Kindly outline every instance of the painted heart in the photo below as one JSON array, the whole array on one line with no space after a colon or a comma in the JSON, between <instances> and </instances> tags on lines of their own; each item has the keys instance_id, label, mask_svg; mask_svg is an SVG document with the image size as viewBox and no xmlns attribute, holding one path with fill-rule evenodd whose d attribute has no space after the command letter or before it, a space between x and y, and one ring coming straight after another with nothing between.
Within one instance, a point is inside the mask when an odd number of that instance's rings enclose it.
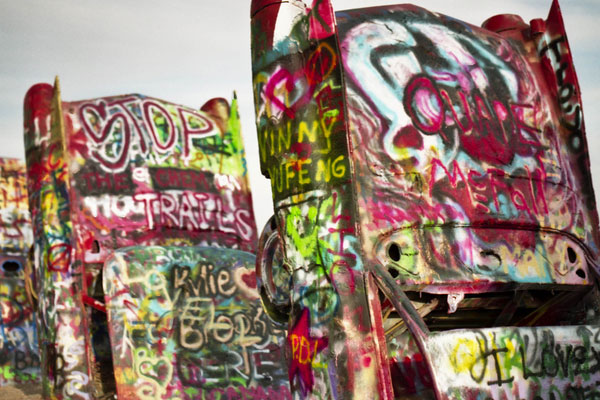
<instances>
[{"instance_id":1,"label":"painted heart","mask_svg":"<svg viewBox=\"0 0 600 400\"><path fill-rule=\"evenodd\" d=\"M247 298L254 300L259 298L257 290L256 275L255 270L241 267L236 269L233 274L234 280L239 292L243 294Z\"/></svg>"},{"instance_id":2,"label":"painted heart","mask_svg":"<svg viewBox=\"0 0 600 400\"><path fill-rule=\"evenodd\" d=\"M138 352L138 370L141 376L155 382L161 387L168 384L171 380L172 376L173 368L168 358L164 357L155 357L147 356L143 350L142 352Z\"/></svg>"},{"instance_id":3,"label":"painted heart","mask_svg":"<svg viewBox=\"0 0 600 400\"><path fill-rule=\"evenodd\" d=\"M102 101L97 104L87 103L81 106L79 110L79 118L83 126L86 133L98 144L103 143L108 133L107 130L103 129L105 124L104 120L106 119L106 103Z\"/></svg>"}]
</instances>

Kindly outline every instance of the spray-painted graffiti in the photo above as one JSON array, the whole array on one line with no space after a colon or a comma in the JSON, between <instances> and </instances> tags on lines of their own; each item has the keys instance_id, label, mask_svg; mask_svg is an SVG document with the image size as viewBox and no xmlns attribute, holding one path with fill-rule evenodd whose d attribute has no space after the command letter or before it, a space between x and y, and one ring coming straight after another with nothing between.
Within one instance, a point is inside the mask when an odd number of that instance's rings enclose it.
<instances>
[{"instance_id":1,"label":"spray-painted graffiti","mask_svg":"<svg viewBox=\"0 0 600 400\"><path fill-rule=\"evenodd\" d=\"M443 398L455 399L484 398L547 399L594 398L600 395L596 389L600 365L598 354L597 326L579 326L575 327L506 328L462 330L433 334L426 349L433 354L434 374L437 384L444 388ZM431 375L425 364L424 357L407 331L388 342L395 395L413 396L417 394L423 398L433 398Z\"/></svg>"},{"instance_id":2,"label":"spray-painted graffiti","mask_svg":"<svg viewBox=\"0 0 600 400\"><path fill-rule=\"evenodd\" d=\"M199 398L216 399L239 398L266 399L291 399L285 371L281 366L283 333L273 326L258 302L254 270L255 257L249 253L226 249L166 247L135 247L119 251L106 263L104 283L114 349L113 354L119 397L142 399L194 399Z\"/></svg>"},{"instance_id":3,"label":"spray-painted graffiti","mask_svg":"<svg viewBox=\"0 0 600 400\"><path fill-rule=\"evenodd\" d=\"M433 359L435 377L447 391L444 398L453 399L468 398L476 393L480 396L486 392L489 398L546 399L591 399L600 397L600 353L597 327L582 326L578 327L532 328L509 329L502 328L468 331L455 331L432 336L429 350L438 355Z\"/></svg>"},{"instance_id":4,"label":"spray-painted graffiti","mask_svg":"<svg viewBox=\"0 0 600 400\"><path fill-rule=\"evenodd\" d=\"M254 2L252 19L254 88L262 172L271 179L275 208L275 222L291 277L290 299L293 305L286 345L290 354L289 377L293 390L304 396L314 398L331 398L351 396L370 399L385 378L376 367L382 357L382 349L376 345L378 328L369 317L369 302L377 296L367 284L357 240L356 216L354 212L341 71L341 60L334 33L333 14L329 2L317 0L307 9L299 2L273 4L263 8L260 2ZM279 21L290 21L289 29L275 30L272 24L275 19L280 27ZM266 276L263 281L268 282L273 278Z\"/></svg>"},{"instance_id":5,"label":"spray-painted graffiti","mask_svg":"<svg viewBox=\"0 0 600 400\"><path fill-rule=\"evenodd\" d=\"M293 72L296 76L291 76L292 72L279 66L273 71L259 73L255 78L255 83L264 102L264 112L267 119L259 132L261 163L267 170L272 181L273 193L279 197L295 192L300 192L309 187L321 186L342 181L348 177L348 160L344 153L345 145L340 131L344 117L339 108L340 102L339 82L333 72L340 67L330 44L324 42L308 56L311 64ZM289 103L293 98L300 98L293 104ZM298 118L300 113L308 118Z\"/></svg>"},{"instance_id":6,"label":"spray-painted graffiti","mask_svg":"<svg viewBox=\"0 0 600 400\"><path fill-rule=\"evenodd\" d=\"M40 360L36 325L33 310L26 293L24 272L23 268L26 258L17 256L1 256L0 261L2 265L0 275L1 280L0 287L0 367L2 371L0 375L0 385L14 385L31 389L38 388L40 380Z\"/></svg>"},{"instance_id":7,"label":"spray-painted graffiti","mask_svg":"<svg viewBox=\"0 0 600 400\"><path fill-rule=\"evenodd\" d=\"M255 250L256 230L247 178L236 99L230 105L225 99L213 99L197 110L139 95L118 96L77 102L61 102L58 86L36 85L28 93L25 100L27 165L35 236L36 292L40 293L40 312L45 395L61 398L85 398L110 396L116 389L101 280L104 261L115 249L133 245L200 245Z\"/></svg>"},{"instance_id":8,"label":"spray-painted graffiti","mask_svg":"<svg viewBox=\"0 0 600 400\"><path fill-rule=\"evenodd\" d=\"M567 398L596 390L581 381L597 372L572 373L557 380L527 373L485 377L502 385L512 376L510 390L463 386L446 367L435 371L446 374L443 379L430 371L439 367L432 345L444 335L429 333L459 328L520 325L596 324L597 318L595 275L599 264L600 236L589 176L578 89L559 12L555 3L546 25L532 22L531 28L517 17L502 17L500 34L406 4L333 13L328 0L277 2L252 1L253 72L256 116L262 171L272 182L275 216L271 232L262 233L259 264L262 301L270 314L289 313L288 330L289 375L294 393L305 398L389 398L407 396L418 398ZM586 327L568 327L556 343L583 343L577 332ZM508 300L498 293L517 288L523 291ZM460 390L453 396L446 389L455 382ZM546 294L550 288L561 291L557 297ZM539 361L550 356L526 353ZM470 314L480 312L480 320L472 322ZM582 129L573 137L572 124ZM555 385L562 394L549 394ZM289 293L289 304L285 304L283 293ZM562 299L569 307L557 307Z\"/></svg>"},{"instance_id":9,"label":"spray-painted graffiti","mask_svg":"<svg viewBox=\"0 0 600 400\"><path fill-rule=\"evenodd\" d=\"M138 154L146 156L149 148L169 159L176 154L186 161L192 158L193 139L204 139L220 135L217 127L211 120L201 113L180 106L170 107L154 99L142 99L138 96L125 96L117 98L104 99L94 102L86 102L78 106L78 118L82 125L84 133L93 143L90 155L107 171L121 171ZM222 144L214 146L217 153L224 151ZM181 153L173 150L177 148L182 149ZM177 121L181 126L176 126Z\"/></svg>"},{"instance_id":10,"label":"spray-painted graffiti","mask_svg":"<svg viewBox=\"0 0 600 400\"><path fill-rule=\"evenodd\" d=\"M62 116L59 95L50 85L35 85L27 94L25 100L25 141L27 164L28 190L34 237L35 267L33 271L35 286L32 292L38 294L38 327L44 397L48 397L52 394L62 397L90 399L92 392L89 377L89 366L85 351L87 325L81 300L73 294L81 292L81 270L71 266L72 230L68 198L68 187L66 167L61 139Z\"/></svg>"},{"instance_id":11,"label":"spray-painted graffiti","mask_svg":"<svg viewBox=\"0 0 600 400\"><path fill-rule=\"evenodd\" d=\"M254 249L256 238L252 210L249 206L249 193L235 103L230 111L225 100L226 115L211 116L213 106L207 106L205 112L138 95L131 95L72 103L65 107L66 134L70 141L70 153L76 164L70 169L73 179L74 201L82 210L77 221L88 231L82 239L89 248L89 242L96 239L101 247L116 248L135 244L156 242L152 237L159 236L158 232L165 232L181 242L190 244L223 245L249 250ZM109 237L102 232L118 227L120 234ZM109 243L103 243L104 236Z\"/></svg>"},{"instance_id":12,"label":"spray-painted graffiti","mask_svg":"<svg viewBox=\"0 0 600 400\"><path fill-rule=\"evenodd\" d=\"M24 255L28 252L32 242L32 232L28 204L26 184L25 167L20 160L2 158L0 164L0 248L3 253L12 252Z\"/></svg>"},{"instance_id":13,"label":"spray-painted graffiti","mask_svg":"<svg viewBox=\"0 0 600 400\"><path fill-rule=\"evenodd\" d=\"M584 228L598 220L595 211L581 195L583 181L577 178L582 172L572 158L564 129L555 119L556 106L546 94L538 64L530 62L537 54L494 33L460 23L415 7L392 6L373 10L367 18L352 11L338 15L342 58L348 74L347 93L351 132L356 148L358 177L370 177L362 181L359 199L364 237L386 237L378 245L379 261L388 264L388 246L398 246L403 254L400 261L389 264L407 284L426 284L470 280L589 284L589 268L585 254L590 251L597 253L599 243L596 231ZM424 227L415 236L414 226Z\"/></svg>"},{"instance_id":14,"label":"spray-painted graffiti","mask_svg":"<svg viewBox=\"0 0 600 400\"><path fill-rule=\"evenodd\" d=\"M26 271L27 258L32 242L32 234L26 187L25 166L21 161L14 159L0 159L0 189L2 193L0 197L0 362L0 385L14 385L21 388L26 388L30 391L37 389L40 382L40 363L36 324L32 307L26 292L26 284L32 280Z\"/></svg>"}]
</instances>

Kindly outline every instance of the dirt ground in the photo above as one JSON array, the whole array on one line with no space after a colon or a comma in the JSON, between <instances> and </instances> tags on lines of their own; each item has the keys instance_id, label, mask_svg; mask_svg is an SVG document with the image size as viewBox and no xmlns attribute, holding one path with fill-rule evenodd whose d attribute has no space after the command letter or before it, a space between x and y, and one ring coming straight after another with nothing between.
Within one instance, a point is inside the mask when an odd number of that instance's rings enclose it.
<instances>
[{"instance_id":1,"label":"dirt ground","mask_svg":"<svg viewBox=\"0 0 600 400\"><path fill-rule=\"evenodd\" d=\"M36 394L26 395L20 390L16 388L8 386L0 387L0 400L42 400L42 396L40 394Z\"/></svg>"}]
</instances>

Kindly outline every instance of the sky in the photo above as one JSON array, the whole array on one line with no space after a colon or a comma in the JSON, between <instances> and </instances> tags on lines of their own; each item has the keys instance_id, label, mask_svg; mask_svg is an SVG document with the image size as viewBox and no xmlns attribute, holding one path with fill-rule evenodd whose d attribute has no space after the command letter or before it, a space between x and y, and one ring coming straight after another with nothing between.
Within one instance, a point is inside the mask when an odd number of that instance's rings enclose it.
<instances>
[{"instance_id":1,"label":"sky","mask_svg":"<svg viewBox=\"0 0 600 400\"><path fill-rule=\"evenodd\" d=\"M160 0L135 1L131 0L0 0L0 157L24 158L22 101L26 92L33 84L43 82L51 83L56 75L60 76L63 101L72 101L131 93L139 93L192 107L199 107L212 97L231 97L235 89L238 97L257 224L260 231L272 213L270 184L260 173L253 101L250 50L250 0L172 0L168 2ZM600 17L600 0L561 0L561 6L577 72L582 90L583 105L596 199L600 199L600 93L600 41L596 33ZM478 0L418 0L417 5L478 25L493 15L505 13L521 15L526 22L534 18L546 18L552 0L502 1ZM395 3L388 1L363 0L332 0L335 11Z\"/></svg>"}]
</instances>

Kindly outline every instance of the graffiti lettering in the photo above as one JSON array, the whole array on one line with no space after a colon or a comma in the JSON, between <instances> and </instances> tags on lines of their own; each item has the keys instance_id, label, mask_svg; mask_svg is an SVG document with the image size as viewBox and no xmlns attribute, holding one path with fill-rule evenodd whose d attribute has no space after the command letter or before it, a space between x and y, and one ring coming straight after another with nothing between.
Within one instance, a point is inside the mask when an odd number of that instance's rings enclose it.
<instances>
[{"instance_id":1,"label":"graffiti lettering","mask_svg":"<svg viewBox=\"0 0 600 400\"><path fill-rule=\"evenodd\" d=\"M132 186L132 181L129 174L125 173L107 173L98 171L94 171L80 175L85 182L85 187L86 193L93 194L106 192L113 193L121 193L124 191L128 191Z\"/></svg>"},{"instance_id":2,"label":"graffiti lettering","mask_svg":"<svg viewBox=\"0 0 600 400\"><path fill-rule=\"evenodd\" d=\"M95 146L91 153L92 157L104 168L108 171L121 171L125 168L127 161L132 158L134 153L146 156L150 143L152 149L159 154L169 154L178 142L182 150L182 158L187 159L191 158L194 141L204 139L218 134L218 130L210 119L201 113L178 106L168 109L155 100L135 97L129 97L115 100L108 103L103 100L93 103L86 103L80 106L78 115L86 135L91 139Z\"/></svg>"},{"instance_id":3,"label":"graffiti lettering","mask_svg":"<svg viewBox=\"0 0 600 400\"><path fill-rule=\"evenodd\" d=\"M168 189L181 189L199 191L203 191L214 190L215 187L213 175L210 171L200 171L188 169L164 168L150 168L149 171L152 182L155 188L163 190Z\"/></svg>"},{"instance_id":4,"label":"graffiti lettering","mask_svg":"<svg viewBox=\"0 0 600 400\"><path fill-rule=\"evenodd\" d=\"M222 198L211 193L204 193L181 191L173 191L165 192L151 192L136 194L132 196L118 196L104 195L97 197L89 196L84 198L84 204L94 218L101 216L108 219L114 218L129 219L131 227L139 227L144 226L150 229L180 229L192 231L199 231L212 230L235 235L245 240L250 240L253 234L252 216L247 209L239 209L232 211L225 209Z\"/></svg>"},{"instance_id":5,"label":"graffiti lettering","mask_svg":"<svg viewBox=\"0 0 600 400\"><path fill-rule=\"evenodd\" d=\"M132 199L136 202L143 204L147 227L153 229L160 227L193 230L215 230L239 236L246 240L250 239L253 233L250 212L245 209L238 209L232 212L224 209L223 200L220 196L208 193L184 192L173 192L135 194Z\"/></svg>"},{"instance_id":6,"label":"graffiti lettering","mask_svg":"<svg viewBox=\"0 0 600 400\"><path fill-rule=\"evenodd\" d=\"M114 264L108 270L110 307L118 304L117 313L111 315L113 326L120 332L121 357L128 370L132 368L126 365L130 355L134 354L133 372L142 380L133 385L137 393L164 394L183 385L189 397L208 398L212 392L234 386L237 394L240 390L237 386L261 385L265 388L282 386L284 375L280 368L281 358L273 338L281 337L281 332L271 327L268 317L257 302L253 269L254 257L242 251L206 248L160 247L141 247L129 251L123 256L128 263ZM115 279L109 275L125 265L129 272ZM124 289L120 289L112 284L123 285ZM253 299L250 303L245 296ZM143 321L138 315L144 315Z\"/></svg>"},{"instance_id":7,"label":"graffiti lettering","mask_svg":"<svg viewBox=\"0 0 600 400\"><path fill-rule=\"evenodd\" d=\"M214 265L201 265L196 267L200 270L195 280L192 279L190 275L191 269L188 267L174 266L172 274L172 285L174 290L183 288L184 291L195 297L220 295L229 297L235 292L236 288L232 281L230 272L224 269L219 271L216 277L212 272Z\"/></svg>"},{"instance_id":8,"label":"graffiti lettering","mask_svg":"<svg viewBox=\"0 0 600 400\"><path fill-rule=\"evenodd\" d=\"M347 160L344 155L340 155L335 158L328 157L316 160L316 169L313 165L313 159L308 159L296 161L292 161L269 167L268 171L271 179L271 183L273 191L279 193L289 190L295 187L300 187L314 183L327 183L331 181L332 177L335 179L342 178L346 175L347 167Z\"/></svg>"},{"instance_id":9,"label":"graffiti lettering","mask_svg":"<svg viewBox=\"0 0 600 400\"><path fill-rule=\"evenodd\" d=\"M301 381L308 391L312 390L314 383L314 379L312 371L312 367L316 357L328 344L328 337L315 338L310 335L310 312L308 308L304 308L294 326L290 331L287 338L287 343L291 350L292 360L289 369L290 382L296 374L299 375Z\"/></svg>"},{"instance_id":10,"label":"graffiti lettering","mask_svg":"<svg viewBox=\"0 0 600 400\"><path fill-rule=\"evenodd\" d=\"M261 337L256 334L255 326L252 321L247 315L239 313L230 316L225 314L216 315L217 308L213 307L211 298L205 298L191 297L185 300L185 305L178 320L179 343L183 348L191 350L198 350L207 344L210 339L214 340L219 343L230 343L234 342L244 348L254 345L262 341Z\"/></svg>"},{"instance_id":11,"label":"graffiti lettering","mask_svg":"<svg viewBox=\"0 0 600 400\"><path fill-rule=\"evenodd\" d=\"M177 363L178 372L183 382L188 385L196 387L212 387L216 384L228 381L234 381L238 378L242 378L245 381L251 379L256 380L257 376L250 376L242 372L244 361L241 355L232 351L228 351L220 354L214 354L215 358L208 357L201 359L185 358Z\"/></svg>"},{"instance_id":12,"label":"graffiti lettering","mask_svg":"<svg viewBox=\"0 0 600 400\"><path fill-rule=\"evenodd\" d=\"M16 350L14 358L14 365L16 369L20 371L25 370L31 368L40 368L40 360L39 355L33 352L27 352Z\"/></svg>"},{"instance_id":13,"label":"graffiti lettering","mask_svg":"<svg viewBox=\"0 0 600 400\"><path fill-rule=\"evenodd\" d=\"M346 139L343 133L342 96L336 71L339 67L338 57L333 44L327 41L321 41L305 55L306 63L300 68L290 72L284 65L279 65L270 72L262 72L255 77L256 95L260 97L265 119L258 129L261 164L264 171L268 171L274 196L280 198L291 193L300 193L328 183L340 182L347 178L348 166ZM298 66L302 64L292 62L291 65Z\"/></svg>"},{"instance_id":14,"label":"graffiti lettering","mask_svg":"<svg viewBox=\"0 0 600 400\"><path fill-rule=\"evenodd\" d=\"M559 399L582 398L581 393L596 393L596 387L580 385L574 382L597 380L600 372L600 356L598 348L598 329L583 326L564 328L531 328L511 329L497 328L475 332L467 337L455 336L445 339L455 342L445 354L447 364L435 362L437 368L450 367L454 374L468 373L469 378L482 387L511 388L511 382L536 382L530 386L535 392L526 398L535 398L543 393L552 394L542 397ZM437 379L446 380L446 373L436 371ZM449 387L454 386L449 381Z\"/></svg>"},{"instance_id":15,"label":"graffiti lettering","mask_svg":"<svg viewBox=\"0 0 600 400\"><path fill-rule=\"evenodd\" d=\"M463 171L456 159L447 167L438 158L432 158L429 183L429 197L437 193L436 185L439 185L438 176L440 172L443 177L448 179L451 188L466 191L467 197L480 212L491 213L501 212L500 196L510 200L511 204L517 212L523 211L531 215L543 215L548 213L548 206L544 189L545 171L541 166L532 171L527 168L527 173L530 179L526 181L521 180L515 181L503 170L489 167L484 175L474 169ZM443 185L443 191L449 191L448 185Z\"/></svg>"},{"instance_id":16,"label":"graffiti lettering","mask_svg":"<svg viewBox=\"0 0 600 400\"><path fill-rule=\"evenodd\" d=\"M313 344L306 336L301 336L294 334L292 334L289 336L292 343L292 358L301 365L308 364L313 362L317 353L318 342L315 340Z\"/></svg>"},{"instance_id":17,"label":"graffiti lettering","mask_svg":"<svg viewBox=\"0 0 600 400\"><path fill-rule=\"evenodd\" d=\"M511 162L515 145L540 146L537 136L541 131L532 125L531 118L538 111L531 105L504 103L499 99L487 99L476 93L465 93L446 86L443 90L431 77L416 75L407 85L404 96L404 106L415 127L425 134L439 134L448 139L452 134L446 129L457 126L461 134L461 140L465 150L478 159L498 165L505 165ZM449 74L445 74L442 82L447 85L450 78ZM459 77L450 77L458 81Z\"/></svg>"},{"instance_id":18,"label":"graffiti lettering","mask_svg":"<svg viewBox=\"0 0 600 400\"><path fill-rule=\"evenodd\" d=\"M293 149L299 153L304 152L308 155L312 154L311 148L311 144L318 143L321 145L316 150L317 154L329 154L332 150L331 138L334 125L337 121L336 117L331 118L325 118L318 121L314 121L310 127L308 123L304 121L300 121L297 127L292 126L292 121L288 122L285 127L280 126L275 129L265 129L259 135L261 158L263 162L267 161L267 157L275 157Z\"/></svg>"}]
</instances>

